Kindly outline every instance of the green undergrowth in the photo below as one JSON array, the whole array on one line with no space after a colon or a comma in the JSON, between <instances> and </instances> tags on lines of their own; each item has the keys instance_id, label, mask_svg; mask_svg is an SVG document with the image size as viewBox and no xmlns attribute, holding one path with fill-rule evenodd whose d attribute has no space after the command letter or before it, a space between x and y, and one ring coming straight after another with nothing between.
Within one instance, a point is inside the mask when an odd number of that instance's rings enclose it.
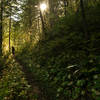
<instances>
[{"instance_id":1,"label":"green undergrowth","mask_svg":"<svg viewBox=\"0 0 100 100\"><path fill-rule=\"evenodd\" d=\"M78 14L69 15L69 16L62 18L58 21L53 29L46 33L49 34L45 40L43 40L39 41L33 48L32 43L27 44L16 56L16 60L17 59L34 75L35 79L43 92L43 94L47 99L48 100L100 100L100 45L100 16L100 4L99 4L95 6L97 7L91 8L89 9L86 16L88 24L88 29L89 33L88 36L88 40L85 34L82 22L82 18L80 13Z\"/></svg>"},{"instance_id":2,"label":"green undergrowth","mask_svg":"<svg viewBox=\"0 0 100 100\"><path fill-rule=\"evenodd\" d=\"M27 80L26 80L24 72L23 73L21 66L13 59L14 58L10 56L5 60L3 56L2 61L4 61L2 65L4 67L1 72L2 72L2 74L0 78L0 100L37 100L35 99L34 98L34 93L33 95L29 95L32 94L31 91L31 86L29 85L28 84Z\"/></svg>"}]
</instances>

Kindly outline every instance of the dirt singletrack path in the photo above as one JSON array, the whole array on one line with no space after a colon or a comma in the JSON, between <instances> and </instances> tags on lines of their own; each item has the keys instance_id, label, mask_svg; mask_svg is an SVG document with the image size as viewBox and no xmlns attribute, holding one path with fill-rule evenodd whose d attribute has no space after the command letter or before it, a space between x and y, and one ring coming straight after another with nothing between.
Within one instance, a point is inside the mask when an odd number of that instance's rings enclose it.
<instances>
[{"instance_id":1,"label":"dirt singletrack path","mask_svg":"<svg viewBox=\"0 0 100 100\"><path fill-rule=\"evenodd\" d=\"M29 91L29 95L34 95L34 99L35 100L46 100L43 96L42 92L40 88L37 84L37 83L34 78L34 75L30 72L28 68L21 64L18 60L14 58L17 64L19 64L20 67L21 65L21 69L24 73L26 79L28 83L31 87L31 90ZM29 98L27 99L30 100L34 100L30 98Z\"/></svg>"}]
</instances>

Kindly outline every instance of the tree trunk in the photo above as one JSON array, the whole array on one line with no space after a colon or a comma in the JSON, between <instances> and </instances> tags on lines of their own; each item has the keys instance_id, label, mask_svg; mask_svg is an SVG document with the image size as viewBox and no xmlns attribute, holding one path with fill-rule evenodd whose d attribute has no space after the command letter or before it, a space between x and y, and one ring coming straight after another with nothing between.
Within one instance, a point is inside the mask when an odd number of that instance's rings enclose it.
<instances>
[{"instance_id":1,"label":"tree trunk","mask_svg":"<svg viewBox=\"0 0 100 100\"><path fill-rule=\"evenodd\" d=\"M49 0L49 11L50 15L48 16L50 16L49 21L51 29L52 28L54 24L54 15L55 17L54 8L54 1L53 0Z\"/></svg>"},{"instance_id":2,"label":"tree trunk","mask_svg":"<svg viewBox=\"0 0 100 100\"><path fill-rule=\"evenodd\" d=\"M12 9L10 5L10 14L9 19L10 17L9 22L9 53L10 51L11 45L10 41L11 31L11 15Z\"/></svg>"},{"instance_id":3,"label":"tree trunk","mask_svg":"<svg viewBox=\"0 0 100 100\"><path fill-rule=\"evenodd\" d=\"M3 0L1 0L0 7L0 56L2 56L2 40L3 28L2 30L3 26L2 28L3 18Z\"/></svg>"},{"instance_id":4,"label":"tree trunk","mask_svg":"<svg viewBox=\"0 0 100 100\"><path fill-rule=\"evenodd\" d=\"M40 16L42 24L42 30L44 34L44 37L46 35L45 30L45 26L43 16L41 10L40 11Z\"/></svg>"},{"instance_id":5,"label":"tree trunk","mask_svg":"<svg viewBox=\"0 0 100 100\"><path fill-rule=\"evenodd\" d=\"M86 18L84 5L83 0L80 0L80 5L82 16L83 21L83 25L85 36L85 37L88 41L89 37L88 26Z\"/></svg>"},{"instance_id":6,"label":"tree trunk","mask_svg":"<svg viewBox=\"0 0 100 100\"><path fill-rule=\"evenodd\" d=\"M66 17L67 12L66 8L68 4L69 3L65 0L63 1L64 3L64 13ZM66 3L67 3L67 4L66 5Z\"/></svg>"}]
</instances>

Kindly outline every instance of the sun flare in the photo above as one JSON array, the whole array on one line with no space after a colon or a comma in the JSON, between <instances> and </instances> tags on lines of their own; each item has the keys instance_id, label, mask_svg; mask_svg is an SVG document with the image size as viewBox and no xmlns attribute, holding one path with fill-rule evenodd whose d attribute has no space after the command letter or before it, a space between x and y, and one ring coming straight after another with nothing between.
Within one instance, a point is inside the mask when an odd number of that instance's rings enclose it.
<instances>
[{"instance_id":1,"label":"sun flare","mask_svg":"<svg viewBox=\"0 0 100 100\"><path fill-rule=\"evenodd\" d=\"M44 3L40 5L40 7L41 11L45 11L47 7L48 6Z\"/></svg>"}]
</instances>

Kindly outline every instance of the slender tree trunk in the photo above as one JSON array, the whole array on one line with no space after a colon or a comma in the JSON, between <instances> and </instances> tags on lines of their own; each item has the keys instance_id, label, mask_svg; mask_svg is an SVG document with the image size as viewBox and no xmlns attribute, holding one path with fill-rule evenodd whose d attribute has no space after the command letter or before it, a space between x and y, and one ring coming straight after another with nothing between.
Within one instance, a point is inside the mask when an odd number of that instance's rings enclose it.
<instances>
[{"instance_id":1,"label":"slender tree trunk","mask_svg":"<svg viewBox=\"0 0 100 100\"><path fill-rule=\"evenodd\" d=\"M85 34L85 37L88 41L89 37L88 26L86 18L84 5L83 0L80 0L80 5L82 16L83 22L83 26Z\"/></svg>"},{"instance_id":2,"label":"slender tree trunk","mask_svg":"<svg viewBox=\"0 0 100 100\"><path fill-rule=\"evenodd\" d=\"M40 17L38 17L38 23L37 21L38 26L37 24L38 28L38 32L40 36Z\"/></svg>"},{"instance_id":3,"label":"slender tree trunk","mask_svg":"<svg viewBox=\"0 0 100 100\"><path fill-rule=\"evenodd\" d=\"M45 32L45 26L43 16L41 10L40 11L40 16L42 24L42 30L44 34L45 35L46 35Z\"/></svg>"},{"instance_id":4,"label":"slender tree trunk","mask_svg":"<svg viewBox=\"0 0 100 100\"><path fill-rule=\"evenodd\" d=\"M10 44L11 37L10 39L11 35L11 17L12 9L10 5L10 13L9 26L9 51L10 53L11 43Z\"/></svg>"},{"instance_id":5,"label":"slender tree trunk","mask_svg":"<svg viewBox=\"0 0 100 100\"><path fill-rule=\"evenodd\" d=\"M67 12L66 7L67 9L67 3L66 5L67 1L66 0L62 1L64 2L64 13L66 17Z\"/></svg>"},{"instance_id":6,"label":"slender tree trunk","mask_svg":"<svg viewBox=\"0 0 100 100\"><path fill-rule=\"evenodd\" d=\"M54 1L52 0L48 0L49 2L49 11L50 15L48 16L50 16L49 21L51 29L52 28L54 24L54 14L55 16L54 9L54 3L53 5Z\"/></svg>"},{"instance_id":7,"label":"slender tree trunk","mask_svg":"<svg viewBox=\"0 0 100 100\"><path fill-rule=\"evenodd\" d=\"M2 56L2 40L3 28L2 30L3 26L2 28L3 18L3 0L1 0L0 5L0 56Z\"/></svg>"},{"instance_id":8,"label":"slender tree trunk","mask_svg":"<svg viewBox=\"0 0 100 100\"><path fill-rule=\"evenodd\" d=\"M83 22L83 27L85 35L85 38L87 42L86 47L86 48L89 48L88 41L90 38L89 37L88 24L86 18L85 10L83 0L80 0L80 4L82 16ZM86 49L86 54L88 57L90 53L89 53L88 49Z\"/></svg>"}]
</instances>

